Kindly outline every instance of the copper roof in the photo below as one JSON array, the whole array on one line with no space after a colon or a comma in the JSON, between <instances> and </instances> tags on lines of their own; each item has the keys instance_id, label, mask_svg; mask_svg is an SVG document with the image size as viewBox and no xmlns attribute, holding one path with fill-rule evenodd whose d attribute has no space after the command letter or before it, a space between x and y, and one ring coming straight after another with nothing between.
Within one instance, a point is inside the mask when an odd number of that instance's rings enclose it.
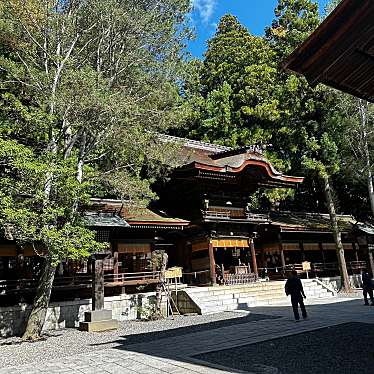
<instances>
[{"instance_id":1,"label":"copper roof","mask_svg":"<svg viewBox=\"0 0 374 374\"><path fill-rule=\"evenodd\" d=\"M331 232L330 216L328 214L297 212L270 212L271 225L281 226L281 231L300 231L323 232ZM341 232L348 232L352 231L353 227L357 222L351 215L337 215L338 225Z\"/></svg>"},{"instance_id":2,"label":"copper roof","mask_svg":"<svg viewBox=\"0 0 374 374\"><path fill-rule=\"evenodd\" d=\"M252 145L235 149L230 147L178 137L165 135L160 134L160 140L168 142L176 142L181 144L181 149L179 152L179 157L181 165L177 170L179 174L192 170L199 171L199 178L209 178L217 180L232 179L239 175L245 175L260 183L268 187L294 187L299 183L303 182L304 178L284 175L276 170L268 160L263 156L263 150L262 146Z\"/></svg>"},{"instance_id":3,"label":"copper roof","mask_svg":"<svg viewBox=\"0 0 374 374\"><path fill-rule=\"evenodd\" d=\"M285 69L304 75L311 85L322 83L367 100L374 102L374 0L343 0L337 7L320 25L310 36L307 40L292 53L284 63Z\"/></svg>"},{"instance_id":4,"label":"copper roof","mask_svg":"<svg viewBox=\"0 0 374 374\"><path fill-rule=\"evenodd\" d=\"M130 227L164 227L170 228L188 226L189 221L182 219L167 216L164 212L160 211L152 210L146 207L141 207L132 205L128 202L122 202L121 200L111 199L91 199L92 206L91 206L90 210L106 214L111 213L120 217L128 223Z\"/></svg>"}]
</instances>

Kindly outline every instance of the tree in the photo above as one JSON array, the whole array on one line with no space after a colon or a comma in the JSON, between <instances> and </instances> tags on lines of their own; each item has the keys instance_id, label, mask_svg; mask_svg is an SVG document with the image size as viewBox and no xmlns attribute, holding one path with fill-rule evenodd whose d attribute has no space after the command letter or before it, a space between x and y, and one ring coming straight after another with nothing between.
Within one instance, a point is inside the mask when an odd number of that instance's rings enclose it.
<instances>
[{"instance_id":1,"label":"tree","mask_svg":"<svg viewBox=\"0 0 374 374\"><path fill-rule=\"evenodd\" d=\"M318 4L316 2L309 0L278 0L278 4L275 10L275 18L272 22L271 27L267 27L265 30L266 37L272 44L279 57L284 58L288 56L300 43L304 41L319 24Z\"/></svg>"},{"instance_id":2,"label":"tree","mask_svg":"<svg viewBox=\"0 0 374 374\"><path fill-rule=\"evenodd\" d=\"M181 50L190 33L187 27L190 1L170 0L113 0L105 1L27 0L1 0L0 5L0 34L3 43L0 52L1 125L0 140L9 153L0 153L1 186L0 224L7 228L8 235L21 244L30 242L45 262L24 339L38 339L40 335L49 301L56 265L64 258L81 258L101 249L104 245L94 242L94 234L85 228L78 209L94 194L113 194L125 198L145 200L153 196L149 186L155 176L163 169L162 162L168 155L167 145L158 146L154 134L178 121L177 110L180 104L178 85L183 76L184 57Z\"/></svg>"},{"instance_id":3,"label":"tree","mask_svg":"<svg viewBox=\"0 0 374 374\"><path fill-rule=\"evenodd\" d=\"M336 247L338 262L342 280L342 288L346 290L350 289L349 279L345 262L344 251L341 239L341 234L338 226L335 205L331 185L330 177L340 170L339 148L342 143L341 135L343 131L344 121L340 113L335 110L342 98L340 94L335 91L320 86L314 89L308 86L305 79L294 76L286 77L282 72L279 76L279 84L283 87L282 102L286 104L289 111L289 117L283 119L285 125L282 144L278 143L282 149L288 149L288 153L293 160L294 166L304 167L323 182L323 189L330 218L331 227ZM279 0L278 5L275 11L276 18L273 22L271 28L266 29L266 36L276 52L280 64L319 24L318 5L310 0Z\"/></svg>"},{"instance_id":4,"label":"tree","mask_svg":"<svg viewBox=\"0 0 374 374\"><path fill-rule=\"evenodd\" d=\"M347 96L344 102L344 106L341 110L345 117L347 124L344 135L345 142L343 144L344 169L346 178L352 179L357 182L366 186L368 199L364 204L370 206L371 217L374 217L374 195L372 158L374 143L373 123L374 119L374 110L373 105L361 99ZM360 208L363 209L362 205Z\"/></svg>"},{"instance_id":5,"label":"tree","mask_svg":"<svg viewBox=\"0 0 374 374\"><path fill-rule=\"evenodd\" d=\"M276 67L273 62L273 53L266 43L262 38L251 35L245 27L240 24L236 17L230 15L226 15L221 18L215 36L208 41L208 47L203 63L195 73L199 76L193 104L198 107L199 119L195 118L190 129L189 136L232 146L241 146L256 143L265 143L270 139L269 124L279 117L278 104L269 94L276 71Z\"/></svg>"}]
</instances>

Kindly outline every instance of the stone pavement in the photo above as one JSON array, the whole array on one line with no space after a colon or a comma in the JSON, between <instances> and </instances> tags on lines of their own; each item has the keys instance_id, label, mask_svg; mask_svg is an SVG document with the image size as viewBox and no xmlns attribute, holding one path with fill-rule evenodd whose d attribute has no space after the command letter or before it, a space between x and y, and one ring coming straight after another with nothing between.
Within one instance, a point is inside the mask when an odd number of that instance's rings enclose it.
<instances>
[{"instance_id":1,"label":"stone pavement","mask_svg":"<svg viewBox=\"0 0 374 374\"><path fill-rule=\"evenodd\" d=\"M310 300L306 302L310 318L308 320L295 323L292 317L292 311L290 306L265 307L251 308L251 312L279 316L279 318L263 320L234 325L157 340L124 346L119 343L116 347L93 351L89 353L71 356L58 360L36 363L14 367L7 367L0 369L0 374L19 374L64 373L68 374L77 373L138 373L151 374L171 373L175 374L188 373L214 374L223 373L242 373L235 369L213 366L207 362L195 360L193 355L255 343L275 338L297 334L343 323L356 322L374 323L374 307L364 307L362 300L346 299L334 299L339 302L320 305L316 301Z\"/></svg>"}]
</instances>

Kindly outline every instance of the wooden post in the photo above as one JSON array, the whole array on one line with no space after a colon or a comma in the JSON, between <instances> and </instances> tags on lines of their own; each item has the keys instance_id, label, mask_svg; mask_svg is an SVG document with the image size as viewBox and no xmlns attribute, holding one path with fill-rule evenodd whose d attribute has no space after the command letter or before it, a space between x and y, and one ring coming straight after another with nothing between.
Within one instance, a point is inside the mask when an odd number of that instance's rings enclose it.
<instances>
[{"instance_id":1,"label":"wooden post","mask_svg":"<svg viewBox=\"0 0 374 374\"><path fill-rule=\"evenodd\" d=\"M99 260L95 259L93 262L93 266L94 272L93 270L92 285L92 310L100 310L104 309L104 279L103 260Z\"/></svg>"},{"instance_id":2,"label":"wooden post","mask_svg":"<svg viewBox=\"0 0 374 374\"><path fill-rule=\"evenodd\" d=\"M280 254L281 258L281 262L283 270L285 269L286 264L285 262L284 251L285 250L281 249Z\"/></svg>"},{"instance_id":3,"label":"wooden post","mask_svg":"<svg viewBox=\"0 0 374 374\"><path fill-rule=\"evenodd\" d=\"M115 251L113 254L114 262L113 267L114 281L118 281L119 267L118 254L119 256L118 251Z\"/></svg>"},{"instance_id":4,"label":"wooden post","mask_svg":"<svg viewBox=\"0 0 374 374\"><path fill-rule=\"evenodd\" d=\"M267 267L267 265L265 257L265 252L263 247L261 250L261 259L262 267L265 268Z\"/></svg>"},{"instance_id":5,"label":"wooden post","mask_svg":"<svg viewBox=\"0 0 374 374\"><path fill-rule=\"evenodd\" d=\"M213 244L211 240L210 239L208 246L209 257L210 265L210 276L212 284L214 285L216 284L216 280L215 263L214 255Z\"/></svg>"},{"instance_id":6,"label":"wooden post","mask_svg":"<svg viewBox=\"0 0 374 374\"><path fill-rule=\"evenodd\" d=\"M305 261L306 260L305 255L304 249L303 242L299 242L299 246L301 251L302 261Z\"/></svg>"},{"instance_id":7,"label":"wooden post","mask_svg":"<svg viewBox=\"0 0 374 374\"><path fill-rule=\"evenodd\" d=\"M282 274L284 277L285 273L285 268L286 266L284 254L283 245L281 237L281 236L280 232L278 235L279 245L280 254L282 269Z\"/></svg>"},{"instance_id":8,"label":"wooden post","mask_svg":"<svg viewBox=\"0 0 374 374\"><path fill-rule=\"evenodd\" d=\"M352 242L352 247L355 253L355 260L358 262L359 261L358 250L356 246L355 242Z\"/></svg>"},{"instance_id":9,"label":"wooden post","mask_svg":"<svg viewBox=\"0 0 374 374\"><path fill-rule=\"evenodd\" d=\"M368 251L369 263L370 271L373 278L374 275L374 260L373 251L371 247L372 246L368 246Z\"/></svg>"},{"instance_id":10,"label":"wooden post","mask_svg":"<svg viewBox=\"0 0 374 374\"><path fill-rule=\"evenodd\" d=\"M254 242L253 238L250 238L249 241L250 248L251 252L252 262L253 271L255 274L257 278L258 276L258 270L256 256Z\"/></svg>"},{"instance_id":11,"label":"wooden post","mask_svg":"<svg viewBox=\"0 0 374 374\"><path fill-rule=\"evenodd\" d=\"M322 257L322 261L325 269L326 260L325 262L325 254L323 248L322 242L319 242L319 246L321 253Z\"/></svg>"}]
</instances>

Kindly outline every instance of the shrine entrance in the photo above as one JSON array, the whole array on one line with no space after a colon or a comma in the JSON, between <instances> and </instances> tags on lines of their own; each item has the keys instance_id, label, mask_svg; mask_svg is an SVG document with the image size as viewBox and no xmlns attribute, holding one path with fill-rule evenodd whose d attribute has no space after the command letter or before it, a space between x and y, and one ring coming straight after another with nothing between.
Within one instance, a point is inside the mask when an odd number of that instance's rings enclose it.
<instances>
[{"instance_id":1,"label":"shrine entrance","mask_svg":"<svg viewBox=\"0 0 374 374\"><path fill-rule=\"evenodd\" d=\"M243 284L255 281L257 278L257 263L252 239L228 239L212 240L211 245L213 248L216 283L231 285L236 284Z\"/></svg>"}]
</instances>

